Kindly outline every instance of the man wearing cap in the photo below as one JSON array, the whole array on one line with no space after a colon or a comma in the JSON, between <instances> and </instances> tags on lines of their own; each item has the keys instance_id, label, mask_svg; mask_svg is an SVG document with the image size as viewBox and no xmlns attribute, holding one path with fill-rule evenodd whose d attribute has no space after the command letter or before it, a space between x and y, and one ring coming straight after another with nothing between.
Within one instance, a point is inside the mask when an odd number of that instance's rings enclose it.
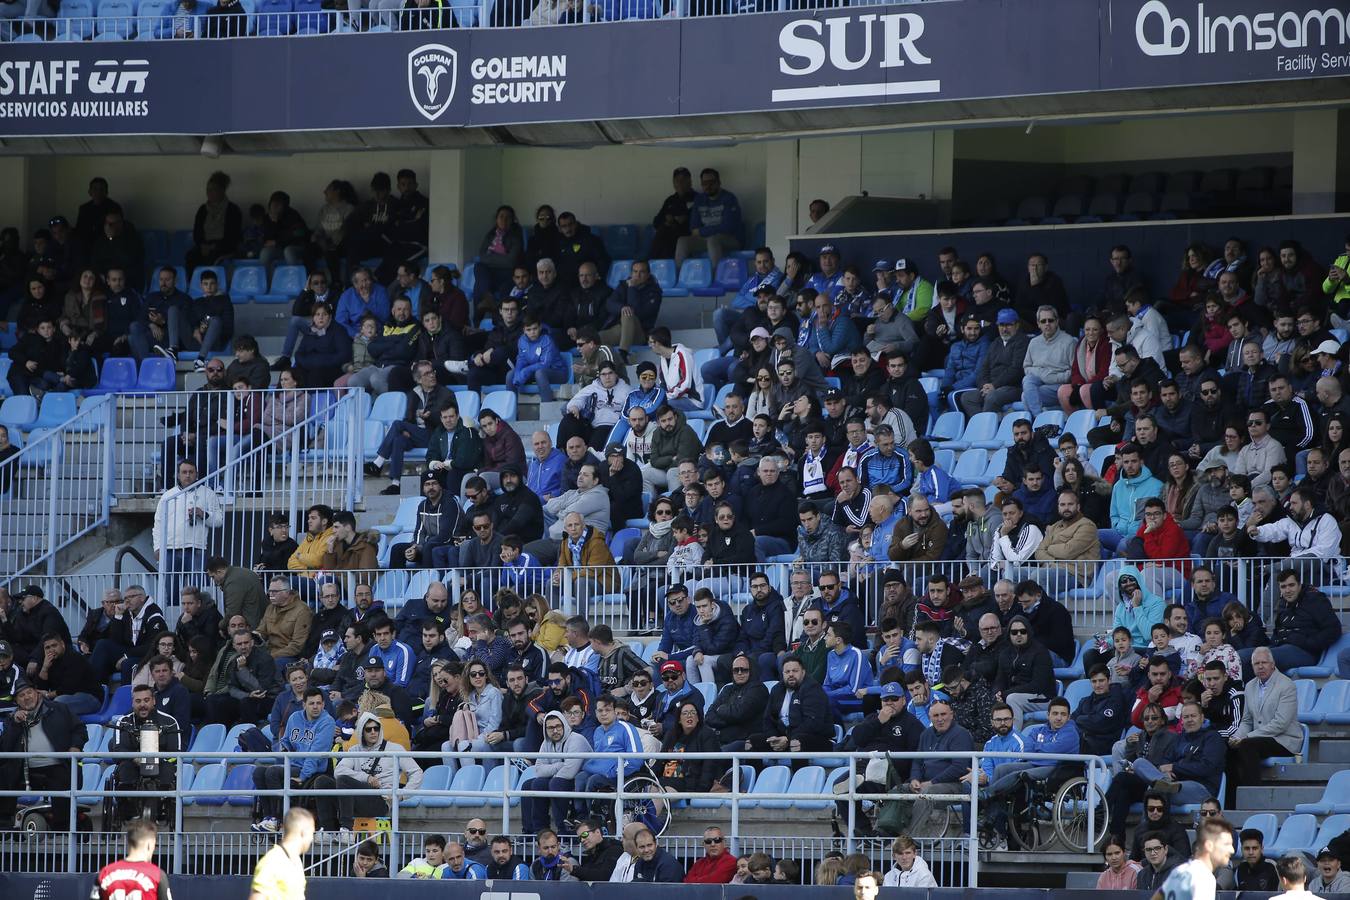
<instances>
[{"instance_id":1,"label":"man wearing cap","mask_svg":"<svg viewBox=\"0 0 1350 900\"><path fill-rule=\"evenodd\" d=\"M840 257L837 248L832 244L826 244L821 246L818 252L818 272L811 276L806 283L806 287L826 296L832 301L835 295L841 290L843 273L839 265Z\"/></svg>"},{"instance_id":2,"label":"man wearing cap","mask_svg":"<svg viewBox=\"0 0 1350 900\"><path fill-rule=\"evenodd\" d=\"M524 541L538 540L543 534L543 511L541 499L525 484L518 464L508 462L500 471L501 492L492 497L497 528L503 535L513 535Z\"/></svg>"},{"instance_id":3,"label":"man wearing cap","mask_svg":"<svg viewBox=\"0 0 1350 900\"><path fill-rule=\"evenodd\" d=\"M73 711L63 704L46 701L39 690L26 680L20 680L14 691L16 708L0 735L0 752L20 755L0 761L0 790L66 791L71 788L71 767L68 759L58 759L48 755L55 752L80 752L88 739L87 730ZM54 793L51 798L57 828L65 829L70 819L70 799ZM0 796L0 822L7 826L14 818L17 796Z\"/></svg>"},{"instance_id":4,"label":"man wearing cap","mask_svg":"<svg viewBox=\"0 0 1350 900\"><path fill-rule=\"evenodd\" d=\"M167 604L176 599L182 583L199 582L204 571L210 529L220 528L224 523L223 509L217 492L199 478L197 466L192 460L184 459L177 464L177 484L161 495L155 509L152 533L153 550L164 560L161 570L166 573L164 595Z\"/></svg>"},{"instance_id":5,"label":"man wearing cap","mask_svg":"<svg viewBox=\"0 0 1350 900\"><path fill-rule=\"evenodd\" d=\"M1311 879L1307 885L1307 892L1321 897L1331 893L1350 893L1350 873L1343 872L1340 858L1330 848L1322 848L1317 855L1316 859L1318 874Z\"/></svg>"},{"instance_id":6,"label":"man wearing cap","mask_svg":"<svg viewBox=\"0 0 1350 900\"><path fill-rule=\"evenodd\" d=\"M12 646L17 663L25 668L29 679L35 674L40 666L43 658L42 643L45 635L51 633L59 634L67 647L71 642L69 629L59 611L45 599L42 589L36 585L28 585L20 591L17 597L17 608L0 604L0 637L6 638Z\"/></svg>"},{"instance_id":7,"label":"man wearing cap","mask_svg":"<svg viewBox=\"0 0 1350 900\"><path fill-rule=\"evenodd\" d=\"M867 327L863 336L866 341L866 348L873 357L879 359L881 355L903 354L909 358L919 346L919 338L913 322L907 316L899 314L889 292L878 292L872 301L873 321Z\"/></svg>"},{"instance_id":8,"label":"man wearing cap","mask_svg":"<svg viewBox=\"0 0 1350 900\"><path fill-rule=\"evenodd\" d=\"M393 544L389 556L389 567L394 569L413 568L430 568L433 563L432 555L440 549L453 549L453 537L461 521L463 513L458 503L446 493L440 480L435 473L429 472L422 477L422 488L423 498L418 507L416 523L411 542Z\"/></svg>"},{"instance_id":9,"label":"man wearing cap","mask_svg":"<svg viewBox=\"0 0 1350 900\"><path fill-rule=\"evenodd\" d=\"M619 377L617 366L611 360L599 363L596 379L583 387L567 402L558 431L558 442L566 446L572 437L579 437L597 451L604 447L613 427L622 417L631 387Z\"/></svg>"},{"instance_id":10,"label":"man wearing cap","mask_svg":"<svg viewBox=\"0 0 1350 900\"><path fill-rule=\"evenodd\" d=\"M778 375L781 382L784 367L790 366L794 374L794 383L800 385L803 390L814 393L818 393L825 390L826 382L813 354L806 348L796 343L797 338L795 330L785 325L774 329L771 336L772 353L771 358L773 369ZM775 397L780 391L776 385L774 389Z\"/></svg>"},{"instance_id":11,"label":"man wearing cap","mask_svg":"<svg viewBox=\"0 0 1350 900\"><path fill-rule=\"evenodd\" d=\"M977 390L963 393L959 401L962 409L968 417L983 411L997 412L1018 398L1022 387L1026 354L1030 339L1022 330L1017 313L1010 309L1003 309L996 316L998 336L990 345L977 371Z\"/></svg>"},{"instance_id":12,"label":"man wearing cap","mask_svg":"<svg viewBox=\"0 0 1350 900\"><path fill-rule=\"evenodd\" d=\"M604 471L604 478L609 493L611 526L644 516L646 511L642 508L643 478L637 464L627 460L623 448L617 445L611 445L605 449L606 467Z\"/></svg>"},{"instance_id":13,"label":"man wearing cap","mask_svg":"<svg viewBox=\"0 0 1350 900\"><path fill-rule=\"evenodd\" d=\"M905 258L896 260L894 271L895 285L893 289L894 304L899 311L915 323L922 323L933 305L934 295L934 285L920 276L914 262Z\"/></svg>"}]
</instances>

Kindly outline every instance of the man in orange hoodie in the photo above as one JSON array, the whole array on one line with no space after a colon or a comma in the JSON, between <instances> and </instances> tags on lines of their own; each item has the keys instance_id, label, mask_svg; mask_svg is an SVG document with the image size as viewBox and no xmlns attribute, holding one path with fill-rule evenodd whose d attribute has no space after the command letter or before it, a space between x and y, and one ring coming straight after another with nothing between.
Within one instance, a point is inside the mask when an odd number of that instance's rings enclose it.
<instances>
[{"instance_id":1,"label":"man in orange hoodie","mask_svg":"<svg viewBox=\"0 0 1350 900\"><path fill-rule=\"evenodd\" d=\"M737 858L729 852L723 832L718 827L710 827L704 831L703 842L705 849L705 856L693 863L684 879L684 883L728 884L737 872Z\"/></svg>"}]
</instances>

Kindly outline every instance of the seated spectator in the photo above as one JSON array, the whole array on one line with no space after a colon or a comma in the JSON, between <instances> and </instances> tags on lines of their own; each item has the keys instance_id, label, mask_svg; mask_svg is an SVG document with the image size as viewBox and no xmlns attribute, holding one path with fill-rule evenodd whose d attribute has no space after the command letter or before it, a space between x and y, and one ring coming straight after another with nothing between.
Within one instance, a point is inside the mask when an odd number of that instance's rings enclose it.
<instances>
[{"instance_id":1,"label":"seated spectator","mask_svg":"<svg viewBox=\"0 0 1350 900\"><path fill-rule=\"evenodd\" d=\"M445 868L444 857L446 838L439 834L432 834L425 837L423 841L424 856L412 859L394 876L399 879L440 879Z\"/></svg>"},{"instance_id":2,"label":"seated spectator","mask_svg":"<svg viewBox=\"0 0 1350 900\"><path fill-rule=\"evenodd\" d=\"M199 354L193 365L194 372L202 372L206 367L208 356L223 349L232 337L234 329L234 314L233 303L228 294L221 292L218 277L214 271L206 271L201 274L199 284L201 296L190 301L177 309L179 319L178 332L182 347L173 349L197 350Z\"/></svg>"},{"instance_id":3,"label":"seated spectator","mask_svg":"<svg viewBox=\"0 0 1350 900\"><path fill-rule=\"evenodd\" d=\"M1340 858L1328 848L1324 848L1319 851L1316 859L1318 874L1308 884L1308 890L1322 896L1328 893L1345 893L1350 892L1350 873L1343 872Z\"/></svg>"},{"instance_id":4,"label":"seated spectator","mask_svg":"<svg viewBox=\"0 0 1350 900\"><path fill-rule=\"evenodd\" d=\"M12 363L7 377L9 384L15 395L39 398L47 391L63 392L70 389L65 380L68 376L64 369L66 353L66 340L58 335L54 321L44 318L30 331L26 332L10 352Z\"/></svg>"},{"instance_id":5,"label":"seated spectator","mask_svg":"<svg viewBox=\"0 0 1350 900\"><path fill-rule=\"evenodd\" d=\"M591 746L582 735L574 733L565 715L556 710L541 714L544 739L539 751L544 755L537 758L534 764L535 777L522 785L522 790L556 792L574 790L576 779L582 767L582 760L569 755L591 751ZM560 826L565 819L570 798L556 797L550 800L539 797L524 797L521 802L525 830L538 832L547 827L549 811Z\"/></svg>"},{"instance_id":6,"label":"seated spectator","mask_svg":"<svg viewBox=\"0 0 1350 900\"><path fill-rule=\"evenodd\" d=\"M41 638L41 656L34 659L31 677L33 685L43 692L43 696L67 707L76 716L91 715L99 711L103 702L89 690L97 683L93 670L85 656L70 650L67 637L58 632L47 632Z\"/></svg>"},{"instance_id":7,"label":"seated spectator","mask_svg":"<svg viewBox=\"0 0 1350 900\"><path fill-rule=\"evenodd\" d=\"M1030 338L1021 331L1017 312L1005 308L996 315L998 338L992 341L976 373L976 389L959 394L959 404L968 417L982 411L997 412L1018 398L1023 383L1025 357Z\"/></svg>"},{"instance_id":8,"label":"seated spectator","mask_svg":"<svg viewBox=\"0 0 1350 900\"><path fill-rule=\"evenodd\" d=\"M1056 496L1057 518L1047 524L1043 538L1031 558L1048 563L1034 578L1048 590L1080 587L1090 582L1095 575L1096 564L1100 559L1100 541L1095 523L1082 514L1079 496L1075 490L1067 487L1061 489ZM1066 561L1081 560L1079 565Z\"/></svg>"},{"instance_id":9,"label":"seated spectator","mask_svg":"<svg viewBox=\"0 0 1350 900\"><path fill-rule=\"evenodd\" d=\"M970 770L969 764L959 759L951 760L927 756L912 763L910 779L903 787L904 792L918 795L913 804L910 816L909 833L924 836L928 834L928 823L936 803L941 809L940 814L949 814L947 801L931 801L926 795L962 793L966 788L962 782ZM974 749L970 733L956 723L951 705L943 699L931 703L928 712L931 724L923 731L917 751L924 754L967 751Z\"/></svg>"},{"instance_id":10,"label":"seated spectator","mask_svg":"<svg viewBox=\"0 0 1350 900\"><path fill-rule=\"evenodd\" d=\"M830 750L833 744L832 720L829 713L829 700L820 684L810 678L800 658L791 654L783 659L781 666L782 680L771 690L768 704L764 708L762 730L748 737L745 749L763 752L772 751L810 752ZM787 694L790 690L793 694L789 704ZM794 760L794 766L801 764L802 760Z\"/></svg>"},{"instance_id":11,"label":"seated spectator","mask_svg":"<svg viewBox=\"0 0 1350 900\"><path fill-rule=\"evenodd\" d=\"M1134 891L1159 891L1173 871L1185 861L1185 856L1166 844L1159 833L1151 831L1144 834L1142 850L1145 863L1137 875L1134 886Z\"/></svg>"},{"instance_id":12,"label":"seated spectator","mask_svg":"<svg viewBox=\"0 0 1350 900\"><path fill-rule=\"evenodd\" d=\"M1063 697L1057 697L1049 702L1047 724L1036 724L1024 734L1025 751L1033 756L1030 760L996 763L993 779L985 790L991 804L990 820L992 831L1000 841L1006 840L1007 821L1009 810L1008 795L1017 790L1026 781L1031 780L1047 785L1061 770L1061 763L1047 761L1041 764L1033 758L1039 754L1065 753L1070 754L1080 752L1080 738L1075 724L1071 721L1069 704Z\"/></svg>"},{"instance_id":13,"label":"seated spectator","mask_svg":"<svg viewBox=\"0 0 1350 900\"><path fill-rule=\"evenodd\" d=\"M1081 752L1105 756L1111 753L1128 722L1128 715L1132 702L1123 686L1112 681L1110 671L1106 665L1098 664L1093 666L1088 674L1091 692L1080 701L1072 716L1080 737Z\"/></svg>"},{"instance_id":14,"label":"seated spectator","mask_svg":"<svg viewBox=\"0 0 1350 900\"><path fill-rule=\"evenodd\" d=\"M1264 835L1258 828L1242 829L1239 836L1241 845L1242 862L1237 865L1234 874L1235 889L1272 892L1280 888L1280 878L1275 864L1264 856Z\"/></svg>"},{"instance_id":15,"label":"seated spectator","mask_svg":"<svg viewBox=\"0 0 1350 900\"><path fill-rule=\"evenodd\" d=\"M205 696L206 721L232 725L239 722L257 723L264 720L280 687L275 661L264 647L256 645L251 632L241 631L231 637L232 654L227 651L227 662L218 687Z\"/></svg>"},{"instance_id":16,"label":"seated spectator","mask_svg":"<svg viewBox=\"0 0 1350 900\"><path fill-rule=\"evenodd\" d=\"M864 652L852 644L853 636L848 622L840 621L831 624L827 631L826 642L830 651L827 657L827 671L823 687L829 700L832 713L837 721L842 721L846 715L861 710L863 697L868 693L867 689L873 684L872 671Z\"/></svg>"},{"instance_id":17,"label":"seated spectator","mask_svg":"<svg viewBox=\"0 0 1350 900\"><path fill-rule=\"evenodd\" d=\"M307 686L302 692L302 701L279 725L274 723L275 745L278 750L297 752L328 752L334 745L335 721L327 710L327 702L321 689ZM276 832L280 829L281 796L266 796L255 799L253 831ZM292 789L314 788L319 775L327 773L327 761L321 757L299 760L290 768ZM259 790L278 790L282 788L285 769L282 765L257 765L253 774L253 786ZM316 820L322 827L335 829L339 827L335 798L331 796L314 797L318 810ZM298 672L303 680L304 670L299 668Z\"/></svg>"},{"instance_id":18,"label":"seated spectator","mask_svg":"<svg viewBox=\"0 0 1350 900\"><path fill-rule=\"evenodd\" d=\"M996 699L1008 704L1014 712L1014 726L1019 732L1026 712L1046 709L1055 693L1052 662L1049 650L1038 641L1033 640L1030 621L1024 614L1014 616L1008 628L1009 645L1000 659L994 687Z\"/></svg>"},{"instance_id":19,"label":"seated spectator","mask_svg":"<svg viewBox=\"0 0 1350 900\"><path fill-rule=\"evenodd\" d=\"M1107 793L1112 813L1118 813L1124 821L1129 805L1144 795L1147 789L1166 795L1175 795L1179 803L1197 803L1217 793L1226 755L1226 741L1214 730L1206 726L1203 708L1198 702L1187 701L1183 704L1181 717L1183 729L1166 763L1155 765L1147 759L1136 759L1128 772L1119 773L1113 779Z\"/></svg>"},{"instance_id":20,"label":"seated spectator","mask_svg":"<svg viewBox=\"0 0 1350 900\"><path fill-rule=\"evenodd\" d=\"M1105 840L1102 851L1106 866L1105 870L1099 874L1096 886L1096 890L1133 890L1141 867L1139 863L1129 859L1122 840L1108 836Z\"/></svg>"},{"instance_id":21,"label":"seated spectator","mask_svg":"<svg viewBox=\"0 0 1350 900\"><path fill-rule=\"evenodd\" d=\"M993 573L1010 580L1040 573L1036 568L1025 565L1032 558L1044 539L1041 529L1027 518L1023 501L1016 497L1009 496L1005 498L1001 506L1002 522L994 536L990 558L990 568Z\"/></svg>"},{"instance_id":22,"label":"seated spectator","mask_svg":"<svg viewBox=\"0 0 1350 900\"><path fill-rule=\"evenodd\" d=\"M1227 760L1229 801L1235 800L1237 786L1259 782L1262 762L1268 756L1286 756L1301 753L1302 731L1297 720L1298 707L1294 683L1277 668L1272 650L1267 647L1258 647L1250 653L1250 665L1256 676L1246 684L1242 718L1236 734L1228 740L1230 750Z\"/></svg>"},{"instance_id":23,"label":"seated spectator","mask_svg":"<svg viewBox=\"0 0 1350 900\"><path fill-rule=\"evenodd\" d=\"M649 829L636 832L633 840L636 858L632 879L633 883L682 883L685 873L683 867L675 857L657 845L656 838Z\"/></svg>"},{"instance_id":24,"label":"seated spectator","mask_svg":"<svg viewBox=\"0 0 1350 900\"><path fill-rule=\"evenodd\" d=\"M280 575L272 578L268 586L269 603L256 632L266 642L267 650L276 661L278 668L284 670L285 666L303 656L313 619L313 613L307 605L300 601L298 592L293 589L288 578Z\"/></svg>"}]
</instances>

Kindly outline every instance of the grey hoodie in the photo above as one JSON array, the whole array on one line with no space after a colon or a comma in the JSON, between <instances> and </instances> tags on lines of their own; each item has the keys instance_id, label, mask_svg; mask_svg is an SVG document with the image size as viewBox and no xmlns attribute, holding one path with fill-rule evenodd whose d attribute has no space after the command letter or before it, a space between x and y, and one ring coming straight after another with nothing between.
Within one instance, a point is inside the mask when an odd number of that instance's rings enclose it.
<instances>
[{"instance_id":1,"label":"grey hoodie","mask_svg":"<svg viewBox=\"0 0 1350 900\"><path fill-rule=\"evenodd\" d=\"M1217 510L1231 504L1231 499L1226 486L1214 487L1205 474L1199 484L1188 509L1184 510L1185 514L1177 523L1184 531L1199 531L1203 525L1217 521Z\"/></svg>"},{"instance_id":2,"label":"grey hoodie","mask_svg":"<svg viewBox=\"0 0 1350 900\"><path fill-rule=\"evenodd\" d=\"M536 777L560 778L570 780L574 779L581 770L584 760L567 754L588 753L593 749L584 736L573 732L564 714L557 710L546 713L544 725L546 730L549 721L555 719L561 722L563 729L562 741L555 743L545 738L540 748L540 753L555 753L560 755L551 757L541 756L536 759L534 766Z\"/></svg>"},{"instance_id":3,"label":"grey hoodie","mask_svg":"<svg viewBox=\"0 0 1350 900\"><path fill-rule=\"evenodd\" d=\"M577 512L582 515L586 525L604 532L610 531L610 501L608 489L601 484L585 491L576 489L570 490L548 501L544 508L550 514L556 516L556 521L549 527L548 537L554 540L563 540L563 522L568 513Z\"/></svg>"},{"instance_id":4,"label":"grey hoodie","mask_svg":"<svg viewBox=\"0 0 1350 900\"><path fill-rule=\"evenodd\" d=\"M414 790L421 786L423 778L423 770L412 758L405 756L399 757L396 764L394 757L356 757L343 753L334 768L334 776L346 775L364 781L373 773L378 779L382 788L387 790L393 787L401 770L406 776L405 789ZM372 722L380 726L380 733L374 749L382 749L387 752L407 750L396 742L385 742L382 721L374 713L366 712L359 715L356 724L357 742L352 746L351 750L363 750L362 740L365 724Z\"/></svg>"}]
</instances>

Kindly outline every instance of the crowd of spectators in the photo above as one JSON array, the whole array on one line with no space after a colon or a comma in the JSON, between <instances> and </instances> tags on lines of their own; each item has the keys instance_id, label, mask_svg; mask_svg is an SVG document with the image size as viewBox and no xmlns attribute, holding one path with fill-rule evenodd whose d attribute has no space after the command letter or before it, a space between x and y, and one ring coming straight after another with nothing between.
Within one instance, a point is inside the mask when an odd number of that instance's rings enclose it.
<instances>
[{"instance_id":1,"label":"crowd of spectators","mask_svg":"<svg viewBox=\"0 0 1350 900\"><path fill-rule=\"evenodd\" d=\"M360 533L353 513L312 506L299 542L274 518L253 571L204 553L221 506L204 474L220 464L210 416L191 413L165 458L182 460L156 514L156 545L179 555L164 602L183 604L169 647L163 610L139 587L111 593L74 642L35 588L0 598L0 666L62 707L98 700L51 675L46 656L83 656L99 678L147 676L157 697L187 692L184 728L209 722L269 724L276 747L377 746L443 750L458 763L489 751L541 751L531 790L604 790L618 773L572 755L589 749L664 752L989 749L1111 754L1123 771L1112 783L1113 826L1149 791L1190 803L1259 780L1262 758L1294 752L1301 738L1288 668L1315 664L1343 630L1321 586L1341 581L1350 517L1347 348L1331 334L1350 312L1345 253L1325 271L1294 241L1250 255L1241 240L1187 248L1178 282L1164 295L1139 281L1126 246L1112 247L1101 297L1071 299L1041 253L1012 284L987 253L970 265L946 248L930 281L915 258L876 262L869 280L827 243L815 264L794 252L780 271L768 247L754 251L754 274L715 320L725 356L701 366L659 321L662 297L644 260L611 293L599 280L610 262L602 242L572 215L541 206L529 241L506 205L482 239L471 319L454 271L437 268L428 286L410 257L421 245L348 217L328 269L382 251L382 273L355 266L342 294L318 271L297 301L273 405L295 384L406 391L408 415L390 428L367 471L397 492L407 449L429 447L414 532L389 550L388 567L438 570L423 596L387 613L374 593L377 535ZM739 248L739 205L709 168L697 194L683 169L655 221L658 249L716 256ZM577 384L555 441L543 429L524 442L492 409L464 421L450 386L534 385L549 398L563 348L572 349ZM962 483L938 463L939 437L924 437L944 408L967 418L1023 403L990 491ZM996 807L1023 777L1054 778L1061 767L1018 762L973 772L963 763L929 758L873 775L917 794L908 831L923 836L940 795L976 778ZM1052 669L1076 662L1075 619L1067 591L1090 586L1109 557L1113 632L1093 637L1082 660L1093 691L1073 708L1059 693ZM57 251L45 245L21 312L16 377L60 389L22 354L66 324L41 310ZM648 665L607 627L555 610L579 598L628 591L632 630L661 633ZM203 398L232 389L238 403L269 383L255 340L238 337L233 362L207 361ZM202 263L229 257L238 213L214 175L193 252ZM381 224L425 222L426 201L403 171L397 201L375 176ZM522 805L528 830L575 830L590 812L561 797ZM694 760L659 765L656 776L672 790L713 790L726 768ZM312 779L416 783L420 767L356 771L344 760ZM1250 557L1287 558L1259 571L1244 605L1233 596L1234 567ZM1044 410L1094 413L1085 435L1036 424ZM319 807L321 825L345 828L365 797ZM701 439L687 417L723 386L712 425ZM320 244L263 243L271 261L304 257ZM90 186L106 241L121 214ZM94 271L66 296L77 307L112 271ZM630 349L643 339L656 356L627 381ZM786 598L762 565L793 562ZM646 519L626 546L609 545L625 522ZM1000 842L1006 823L996 814L975 825ZM936 404L918 377L941 369ZM191 577L209 572L223 609ZM623 587L617 560L645 566ZM72 248L79 229L39 237ZM1256 610L1264 596L1276 610L1269 630ZM211 337L211 316L179 327ZM440 571L460 579L455 605ZM1030 712L1049 720L1023 730ZM276 818L260 803L259 826Z\"/></svg>"}]
</instances>

